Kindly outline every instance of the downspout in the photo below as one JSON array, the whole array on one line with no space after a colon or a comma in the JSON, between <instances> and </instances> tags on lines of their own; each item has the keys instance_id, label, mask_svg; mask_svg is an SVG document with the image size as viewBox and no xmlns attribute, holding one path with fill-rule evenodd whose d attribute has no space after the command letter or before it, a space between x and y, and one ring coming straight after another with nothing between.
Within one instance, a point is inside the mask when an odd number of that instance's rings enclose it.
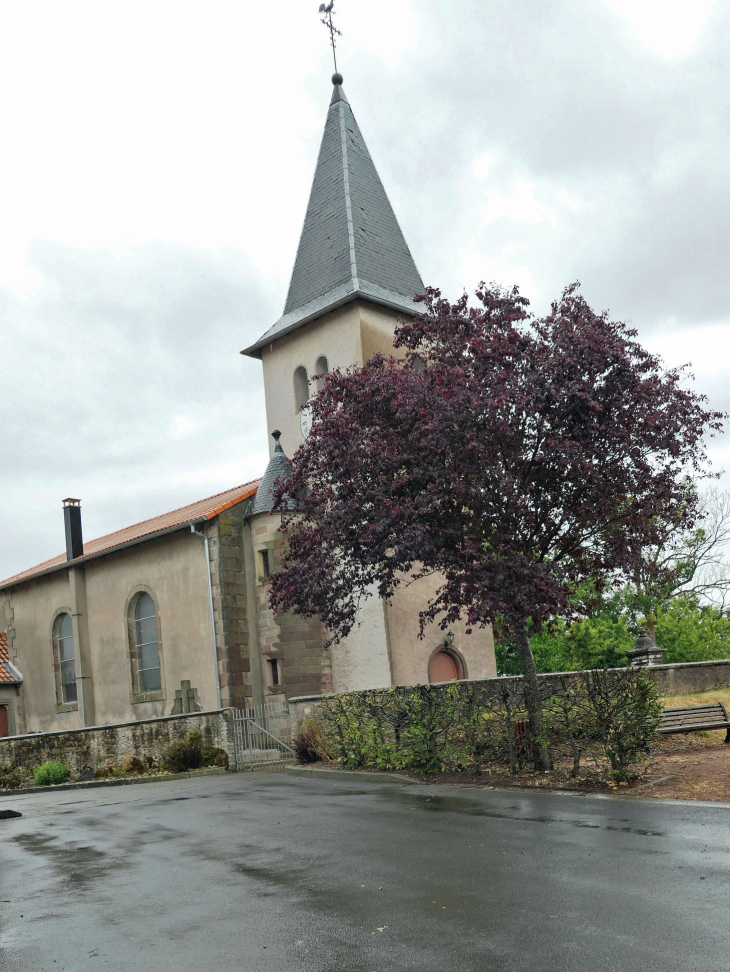
<instances>
[{"instance_id":1,"label":"downspout","mask_svg":"<svg viewBox=\"0 0 730 972\"><path fill-rule=\"evenodd\" d=\"M214 608L209 548L209 541L207 535L195 529L195 524L190 524L191 533L203 539L205 553L209 599L209 607L214 658L214 666L218 709L222 709L222 703L220 679L217 650L217 640L215 622Z\"/></svg>"}]
</instances>

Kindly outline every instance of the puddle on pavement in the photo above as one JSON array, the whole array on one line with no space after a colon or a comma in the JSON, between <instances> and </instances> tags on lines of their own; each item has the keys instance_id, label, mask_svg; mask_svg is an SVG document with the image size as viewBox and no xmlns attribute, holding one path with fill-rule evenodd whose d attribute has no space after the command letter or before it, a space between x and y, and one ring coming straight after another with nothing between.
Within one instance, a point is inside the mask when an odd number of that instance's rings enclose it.
<instances>
[{"instance_id":1,"label":"puddle on pavement","mask_svg":"<svg viewBox=\"0 0 730 972\"><path fill-rule=\"evenodd\" d=\"M106 877L111 870L116 870L126 866L125 862L87 845L79 845L74 843L62 844L58 837L32 833L17 835L14 839L15 843L30 853L45 858L65 884L68 891L87 891L92 884Z\"/></svg>"},{"instance_id":2,"label":"puddle on pavement","mask_svg":"<svg viewBox=\"0 0 730 972\"><path fill-rule=\"evenodd\" d=\"M481 802L461 797L429 796L396 791L393 795L402 802L433 813L449 812L472 816L514 820L518 822L531 822L564 824L583 829L596 829L636 834L642 836L664 837L665 833L644 828L628 826L620 826L610 823L594 823L589 821L561 816L539 815L528 815L521 813L518 804L508 805L499 809Z\"/></svg>"}]
</instances>

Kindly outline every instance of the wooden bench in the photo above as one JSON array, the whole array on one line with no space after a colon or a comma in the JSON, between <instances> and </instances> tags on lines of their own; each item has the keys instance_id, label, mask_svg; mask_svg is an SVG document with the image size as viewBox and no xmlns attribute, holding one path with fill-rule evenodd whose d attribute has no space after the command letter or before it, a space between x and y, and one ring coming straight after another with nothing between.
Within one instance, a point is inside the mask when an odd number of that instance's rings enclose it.
<instances>
[{"instance_id":1,"label":"wooden bench","mask_svg":"<svg viewBox=\"0 0 730 972\"><path fill-rule=\"evenodd\" d=\"M725 743L730 744L730 720L724 705L720 702L710 704L690 707L663 709L662 714L662 723L658 730L660 734L685 733L697 731L727 729Z\"/></svg>"}]
</instances>

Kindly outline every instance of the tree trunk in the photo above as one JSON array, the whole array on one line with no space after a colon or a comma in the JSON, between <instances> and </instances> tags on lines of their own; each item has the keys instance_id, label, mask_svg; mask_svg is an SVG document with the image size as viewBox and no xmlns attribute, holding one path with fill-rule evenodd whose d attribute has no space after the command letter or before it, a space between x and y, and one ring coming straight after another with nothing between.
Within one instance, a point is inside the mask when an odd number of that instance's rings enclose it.
<instances>
[{"instance_id":1,"label":"tree trunk","mask_svg":"<svg viewBox=\"0 0 730 972\"><path fill-rule=\"evenodd\" d=\"M526 706L528 713L529 730L533 748L536 770L544 771L553 768L549 748L543 744L544 730L543 713L535 664L526 625L520 630L516 632L516 641L522 667Z\"/></svg>"}]
</instances>

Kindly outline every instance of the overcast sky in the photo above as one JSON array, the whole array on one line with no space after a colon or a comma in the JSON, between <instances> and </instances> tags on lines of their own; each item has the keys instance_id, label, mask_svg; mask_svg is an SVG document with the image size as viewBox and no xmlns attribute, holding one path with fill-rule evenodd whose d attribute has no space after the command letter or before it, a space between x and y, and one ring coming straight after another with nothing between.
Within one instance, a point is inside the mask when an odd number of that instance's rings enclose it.
<instances>
[{"instance_id":1,"label":"overcast sky","mask_svg":"<svg viewBox=\"0 0 730 972\"><path fill-rule=\"evenodd\" d=\"M84 533L88 539L247 481L263 472L268 454L260 363L238 355L281 315L331 91L332 60L315 0L201 0L3 1L0 6L0 351L2 357L0 483L0 578L32 565L63 550L62 497L82 497ZM343 34L337 52L347 94L424 279L454 297L484 279L519 285L539 312L575 278L592 304L634 324L645 344L672 365L692 361L697 386L717 408L730 409L730 290L728 279L730 112L730 0L387 0L336 0L336 21ZM730 438L711 447L717 468L730 467Z\"/></svg>"}]
</instances>

